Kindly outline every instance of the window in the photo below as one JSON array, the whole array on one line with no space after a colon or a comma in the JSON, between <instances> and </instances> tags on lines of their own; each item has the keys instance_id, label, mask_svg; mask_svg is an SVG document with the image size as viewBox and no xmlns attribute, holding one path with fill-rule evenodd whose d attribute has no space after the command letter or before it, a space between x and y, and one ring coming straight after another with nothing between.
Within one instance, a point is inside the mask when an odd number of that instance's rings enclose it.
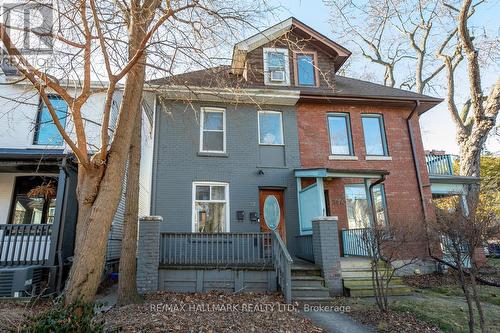
<instances>
[{"instance_id":1,"label":"window","mask_svg":"<svg viewBox=\"0 0 500 333\"><path fill-rule=\"evenodd\" d=\"M300 53L296 55L296 84L304 86L315 86L316 84L315 58L314 53Z\"/></svg>"},{"instance_id":2,"label":"window","mask_svg":"<svg viewBox=\"0 0 500 333\"><path fill-rule=\"evenodd\" d=\"M57 128L47 107L42 101L37 117L35 129L34 144L37 145L44 145L59 146L63 145L63 139ZM65 127L67 114L67 105L65 101L58 96L50 95L48 97L63 127Z\"/></svg>"},{"instance_id":3,"label":"window","mask_svg":"<svg viewBox=\"0 0 500 333\"><path fill-rule=\"evenodd\" d=\"M226 127L225 120L225 110L220 108L202 108L201 112L200 127L200 152L207 152L224 153L226 148L225 127Z\"/></svg>"},{"instance_id":4,"label":"window","mask_svg":"<svg viewBox=\"0 0 500 333\"><path fill-rule=\"evenodd\" d=\"M331 154L336 155L354 155L351 134L349 115L345 113L334 113L328 115L328 124L330 143L330 148Z\"/></svg>"},{"instance_id":5,"label":"window","mask_svg":"<svg viewBox=\"0 0 500 333\"><path fill-rule=\"evenodd\" d=\"M364 228L370 226L369 214L371 214L368 204L367 195L364 184L354 184L350 185L346 185L345 189L346 205L349 229ZM377 222L382 225L387 225L385 193L383 185L376 185L373 189L373 196L377 217Z\"/></svg>"},{"instance_id":6,"label":"window","mask_svg":"<svg viewBox=\"0 0 500 333\"><path fill-rule=\"evenodd\" d=\"M57 185L57 178L50 177L30 176L24 176L22 177L17 177L16 180L12 205L10 223L13 224L49 224L53 223L55 214Z\"/></svg>"},{"instance_id":7,"label":"window","mask_svg":"<svg viewBox=\"0 0 500 333\"><path fill-rule=\"evenodd\" d=\"M212 233L229 231L229 214L228 199L229 195L228 188L228 184L224 183L217 183L197 182L193 184L193 232Z\"/></svg>"},{"instance_id":8,"label":"window","mask_svg":"<svg viewBox=\"0 0 500 333\"><path fill-rule=\"evenodd\" d=\"M288 49L265 48L263 49L264 55L263 54L264 62L264 83L267 85L290 85L289 62Z\"/></svg>"},{"instance_id":9,"label":"window","mask_svg":"<svg viewBox=\"0 0 500 333\"><path fill-rule=\"evenodd\" d=\"M383 117L380 115L370 114L362 115L362 122L363 126L364 138L366 150L366 155L384 156L388 156L388 152L383 121Z\"/></svg>"},{"instance_id":10,"label":"window","mask_svg":"<svg viewBox=\"0 0 500 333\"><path fill-rule=\"evenodd\" d=\"M283 145L283 135L282 120L282 116L281 112L271 111L259 111L258 114L259 141L259 144L268 145Z\"/></svg>"}]
</instances>

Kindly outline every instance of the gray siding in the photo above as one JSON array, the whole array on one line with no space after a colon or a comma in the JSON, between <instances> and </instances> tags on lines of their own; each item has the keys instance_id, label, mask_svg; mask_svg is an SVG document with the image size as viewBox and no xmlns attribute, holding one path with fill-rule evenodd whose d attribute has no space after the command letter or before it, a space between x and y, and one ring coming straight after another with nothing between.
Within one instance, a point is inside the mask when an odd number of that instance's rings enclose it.
<instances>
[{"instance_id":1,"label":"gray siding","mask_svg":"<svg viewBox=\"0 0 500 333\"><path fill-rule=\"evenodd\" d=\"M282 111L285 147L261 147L258 143L258 106L246 104L232 105L225 106L217 103L194 103L193 107L177 102L163 101L157 104L159 109L156 113L155 146L153 165L153 184L152 215L159 215L163 217L162 232L190 232L192 227L192 181L216 181L229 183L230 232L260 232L260 223L249 221L249 212L259 213L259 187L285 187L285 220L288 246L293 253L294 236L298 234L298 221L296 191L296 183L292 170L299 167L299 151L295 107L281 106L259 106L265 110ZM199 114L201 106L226 107L226 156L200 156L199 149L200 132L199 125ZM241 222L236 220L236 213L239 209L245 211L245 220ZM259 169L265 173L260 176Z\"/></svg>"}]
</instances>

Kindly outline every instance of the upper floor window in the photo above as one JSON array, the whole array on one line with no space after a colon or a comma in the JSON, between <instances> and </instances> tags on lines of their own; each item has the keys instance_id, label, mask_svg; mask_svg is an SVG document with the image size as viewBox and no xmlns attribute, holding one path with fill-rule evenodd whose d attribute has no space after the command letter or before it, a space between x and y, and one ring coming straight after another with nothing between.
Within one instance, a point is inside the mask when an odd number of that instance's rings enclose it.
<instances>
[{"instance_id":1,"label":"upper floor window","mask_svg":"<svg viewBox=\"0 0 500 333\"><path fill-rule=\"evenodd\" d=\"M200 130L200 152L207 152L224 153L226 149L226 137L225 131L226 127L225 114L225 109L208 107L201 109Z\"/></svg>"},{"instance_id":2,"label":"upper floor window","mask_svg":"<svg viewBox=\"0 0 500 333\"><path fill-rule=\"evenodd\" d=\"M264 83L267 85L290 85L289 60L288 49L268 48L263 48L264 56Z\"/></svg>"},{"instance_id":3,"label":"upper floor window","mask_svg":"<svg viewBox=\"0 0 500 333\"><path fill-rule=\"evenodd\" d=\"M351 133L350 125L349 114L345 113L332 113L328 115L328 124L330 143L330 151L332 155L354 155Z\"/></svg>"},{"instance_id":4,"label":"upper floor window","mask_svg":"<svg viewBox=\"0 0 500 333\"><path fill-rule=\"evenodd\" d=\"M316 74L315 53L299 53L295 55L296 69L296 84L303 86L315 86L317 78L316 79Z\"/></svg>"},{"instance_id":5,"label":"upper floor window","mask_svg":"<svg viewBox=\"0 0 500 333\"><path fill-rule=\"evenodd\" d=\"M281 112L271 111L259 111L258 115L259 131L259 144L268 145L283 145L283 135L282 116Z\"/></svg>"},{"instance_id":6,"label":"upper floor window","mask_svg":"<svg viewBox=\"0 0 500 333\"><path fill-rule=\"evenodd\" d=\"M34 145L44 145L59 146L63 145L63 139L55 124L51 115L46 105L42 100L37 117L35 128ZM58 118L62 126L65 127L68 109L65 101L57 95L49 95L48 98L55 111Z\"/></svg>"},{"instance_id":7,"label":"upper floor window","mask_svg":"<svg viewBox=\"0 0 500 333\"><path fill-rule=\"evenodd\" d=\"M366 153L366 155L383 156L388 156L388 152L385 132L383 119L382 115L374 114L362 114L362 120Z\"/></svg>"}]
</instances>

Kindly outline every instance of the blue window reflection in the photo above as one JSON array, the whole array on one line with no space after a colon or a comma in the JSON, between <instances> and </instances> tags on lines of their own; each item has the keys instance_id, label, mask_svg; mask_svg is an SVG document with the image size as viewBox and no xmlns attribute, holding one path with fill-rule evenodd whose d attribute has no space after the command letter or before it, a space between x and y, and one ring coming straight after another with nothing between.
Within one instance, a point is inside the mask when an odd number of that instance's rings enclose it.
<instances>
[{"instance_id":1,"label":"blue window reflection","mask_svg":"<svg viewBox=\"0 0 500 333\"><path fill-rule=\"evenodd\" d=\"M39 145L48 145L59 146L63 145L63 139L56 126L46 105L43 103L38 115L35 135L34 144ZM51 95L49 99L57 115L57 116L63 127L65 127L68 110L66 102L62 99L60 97Z\"/></svg>"},{"instance_id":2,"label":"blue window reflection","mask_svg":"<svg viewBox=\"0 0 500 333\"><path fill-rule=\"evenodd\" d=\"M312 86L315 85L315 81L314 60L313 55L303 54L301 54L297 56L298 85L310 85Z\"/></svg>"},{"instance_id":3,"label":"blue window reflection","mask_svg":"<svg viewBox=\"0 0 500 333\"><path fill-rule=\"evenodd\" d=\"M382 117L378 115L366 115L362 117L364 137L366 150L366 155L376 155L380 156L387 155L387 151L386 142L383 123Z\"/></svg>"}]
</instances>

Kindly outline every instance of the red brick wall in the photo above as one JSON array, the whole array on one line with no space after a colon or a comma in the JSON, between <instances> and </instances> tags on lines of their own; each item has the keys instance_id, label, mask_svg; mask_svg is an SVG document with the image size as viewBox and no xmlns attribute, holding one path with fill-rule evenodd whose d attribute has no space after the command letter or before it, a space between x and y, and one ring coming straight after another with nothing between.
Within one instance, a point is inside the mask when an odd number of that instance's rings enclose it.
<instances>
[{"instance_id":1,"label":"red brick wall","mask_svg":"<svg viewBox=\"0 0 500 333\"><path fill-rule=\"evenodd\" d=\"M409 225L422 239L424 234L424 224L417 179L412 154L406 119L411 112L410 108L397 108L385 106L354 105L335 103L326 104L299 102L297 116L301 164L303 168L362 169L379 169L391 172L384 183L386 195L389 224L394 225ZM348 112L350 117L352 137L355 155L359 159L354 161L342 160L328 160L330 153L327 120L327 112ZM376 113L383 114L389 154L393 159L389 161L366 161L366 157L361 117L361 113ZM325 181L325 190L329 190L330 209L332 215L339 215L339 228L347 228L347 219L344 198L344 185L363 181L359 179L332 179ZM424 152L418 120L415 116L412 122L425 196L428 204L428 214L433 217L431 202L431 194L425 162ZM425 243L418 247L422 257L428 253Z\"/></svg>"}]
</instances>

